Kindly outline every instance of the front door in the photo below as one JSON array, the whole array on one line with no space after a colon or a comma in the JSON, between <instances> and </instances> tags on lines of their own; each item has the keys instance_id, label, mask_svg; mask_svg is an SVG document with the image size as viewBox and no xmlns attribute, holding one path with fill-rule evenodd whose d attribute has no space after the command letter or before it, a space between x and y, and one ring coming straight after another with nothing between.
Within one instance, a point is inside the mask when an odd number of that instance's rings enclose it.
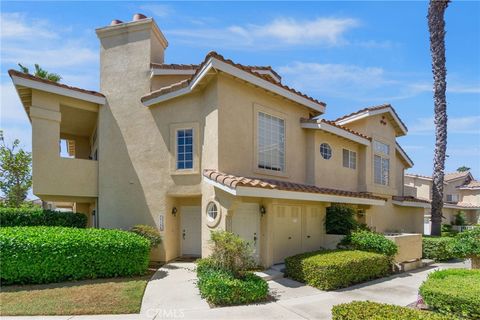
<instances>
[{"instance_id":1,"label":"front door","mask_svg":"<svg viewBox=\"0 0 480 320\"><path fill-rule=\"evenodd\" d=\"M260 216L259 205L254 203L245 203L239 204L232 217L232 232L236 234L246 241L250 244L253 250L253 255L257 262L259 261L259 252L260 248L259 243L260 232L259 228L260 220Z\"/></svg>"},{"instance_id":2,"label":"front door","mask_svg":"<svg viewBox=\"0 0 480 320\"><path fill-rule=\"evenodd\" d=\"M181 250L182 256L201 256L201 206L185 206L181 208Z\"/></svg>"}]
</instances>

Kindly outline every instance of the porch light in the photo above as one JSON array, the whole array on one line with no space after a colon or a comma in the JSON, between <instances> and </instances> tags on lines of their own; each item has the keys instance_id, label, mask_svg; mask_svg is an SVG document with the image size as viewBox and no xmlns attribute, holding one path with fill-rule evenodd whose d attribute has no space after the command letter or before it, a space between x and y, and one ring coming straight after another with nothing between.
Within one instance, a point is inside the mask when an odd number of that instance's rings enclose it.
<instances>
[{"instance_id":1,"label":"porch light","mask_svg":"<svg viewBox=\"0 0 480 320\"><path fill-rule=\"evenodd\" d=\"M260 212L262 217L266 214L266 210L264 206L262 206L264 205L260 206Z\"/></svg>"},{"instance_id":2,"label":"porch light","mask_svg":"<svg viewBox=\"0 0 480 320\"><path fill-rule=\"evenodd\" d=\"M173 216L175 216L176 218L177 208L175 207L173 207L171 212Z\"/></svg>"}]
</instances>

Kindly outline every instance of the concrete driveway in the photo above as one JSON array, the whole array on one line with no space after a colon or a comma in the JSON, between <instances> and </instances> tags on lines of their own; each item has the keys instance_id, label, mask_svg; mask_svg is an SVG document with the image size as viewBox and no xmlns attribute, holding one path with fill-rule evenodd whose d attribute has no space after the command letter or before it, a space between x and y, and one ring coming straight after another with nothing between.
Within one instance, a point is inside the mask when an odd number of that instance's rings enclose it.
<instances>
[{"instance_id":1,"label":"concrete driveway","mask_svg":"<svg viewBox=\"0 0 480 320\"><path fill-rule=\"evenodd\" d=\"M115 319L156 319L230 319L330 319L332 305L358 300L368 300L405 306L416 301L419 286L426 278L428 273L435 269L442 268L469 268L469 263L460 262L435 264L430 267L389 277L334 291L321 291L298 282L285 278L269 281L271 292L274 297L274 301L253 305L215 308L211 308L199 295L195 284L196 280L193 263L174 262L166 265L159 269L147 286L140 314L122 315L39 317L33 317L40 319ZM32 317L3 317L3 319L32 319Z\"/></svg>"}]
</instances>

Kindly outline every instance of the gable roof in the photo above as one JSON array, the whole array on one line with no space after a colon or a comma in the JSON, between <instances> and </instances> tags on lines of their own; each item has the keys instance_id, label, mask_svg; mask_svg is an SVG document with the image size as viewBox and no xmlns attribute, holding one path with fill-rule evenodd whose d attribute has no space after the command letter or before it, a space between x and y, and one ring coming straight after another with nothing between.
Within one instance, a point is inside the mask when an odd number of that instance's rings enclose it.
<instances>
[{"instance_id":1,"label":"gable roof","mask_svg":"<svg viewBox=\"0 0 480 320\"><path fill-rule=\"evenodd\" d=\"M446 181L450 181L457 180L457 179L470 177L470 179L473 179L473 177L469 171L458 172L457 170L457 172L447 173L444 176L444 180Z\"/></svg>"},{"instance_id":2,"label":"gable roof","mask_svg":"<svg viewBox=\"0 0 480 320\"><path fill-rule=\"evenodd\" d=\"M197 64L167 64L151 63L152 73L154 75L170 75L175 74L182 75L193 75L201 66ZM244 65L242 64L243 67L247 68L256 73L269 76L277 82L281 82L281 76L270 66L258 66Z\"/></svg>"},{"instance_id":3,"label":"gable roof","mask_svg":"<svg viewBox=\"0 0 480 320\"><path fill-rule=\"evenodd\" d=\"M337 135L358 143L365 145L370 145L371 137L337 124L335 122L323 119L307 119L301 118L300 120L302 128L311 129L318 129Z\"/></svg>"},{"instance_id":4,"label":"gable roof","mask_svg":"<svg viewBox=\"0 0 480 320\"><path fill-rule=\"evenodd\" d=\"M271 179L242 177L220 172L214 169L205 169L203 172L204 180L209 183L231 194L239 196L266 197L289 199L296 199L314 201L360 204L385 205L386 198L375 196L369 193L348 191L335 189L323 188L317 186L277 180Z\"/></svg>"},{"instance_id":5,"label":"gable roof","mask_svg":"<svg viewBox=\"0 0 480 320\"><path fill-rule=\"evenodd\" d=\"M414 166L414 164L412 160L411 159L398 142L396 142L396 150L399 154L405 161L409 166L410 168Z\"/></svg>"},{"instance_id":6,"label":"gable roof","mask_svg":"<svg viewBox=\"0 0 480 320\"><path fill-rule=\"evenodd\" d=\"M456 187L459 189L466 189L475 190L480 189L480 181L478 180L472 180L468 182L469 183Z\"/></svg>"},{"instance_id":7,"label":"gable roof","mask_svg":"<svg viewBox=\"0 0 480 320\"><path fill-rule=\"evenodd\" d=\"M17 86L40 90L48 92L66 96L99 104L105 104L105 96L99 92L66 85L35 76L11 69L8 73L18 90Z\"/></svg>"},{"instance_id":8,"label":"gable roof","mask_svg":"<svg viewBox=\"0 0 480 320\"><path fill-rule=\"evenodd\" d=\"M191 92L208 73L212 69L218 70L232 75L247 82L284 97L290 100L305 106L313 110L318 113L324 113L326 104L296 90L276 81L265 75L254 72L249 68L227 59L215 52L210 52L205 58L204 62L199 66L194 75L190 78L185 86L175 87L178 89L172 89L166 93L160 89L143 96L141 99L142 103L147 107ZM178 85L178 83L171 85L174 86Z\"/></svg>"},{"instance_id":9,"label":"gable roof","mask_svg":"<svg viewBox=\"0 0 480 320\"><path fill-rule=\"evenodd\" d=\"M385 113L388 113L392 118L396 126L397 136L407 135L408 130L404 122L400 118L393 107L389 104L383 104L383 105L368 107L352 113L343 116L334 120L338 125L344 125L364 118Z\"/></svg>"}]
</instances>

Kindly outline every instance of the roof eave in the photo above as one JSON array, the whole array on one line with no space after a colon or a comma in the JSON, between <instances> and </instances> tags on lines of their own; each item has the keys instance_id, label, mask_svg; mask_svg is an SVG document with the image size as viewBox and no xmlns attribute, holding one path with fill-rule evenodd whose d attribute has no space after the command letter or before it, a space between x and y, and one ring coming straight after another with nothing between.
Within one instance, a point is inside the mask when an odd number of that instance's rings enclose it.
<instances>
[{"instance_id":1,"label":"roof eave","mask_svg":"<svg viewBox=\"0 0 480 320\"><path fill-rule=\"evenodd\" d=\"M319 122L313 123L305 122L300 124L302 128L311 129L316 129L325 131L350 140L366 146L370 145L370 140L366 138L361 137L357 135L341 129L323 122Z\"/></svg>"}]
</instances>

